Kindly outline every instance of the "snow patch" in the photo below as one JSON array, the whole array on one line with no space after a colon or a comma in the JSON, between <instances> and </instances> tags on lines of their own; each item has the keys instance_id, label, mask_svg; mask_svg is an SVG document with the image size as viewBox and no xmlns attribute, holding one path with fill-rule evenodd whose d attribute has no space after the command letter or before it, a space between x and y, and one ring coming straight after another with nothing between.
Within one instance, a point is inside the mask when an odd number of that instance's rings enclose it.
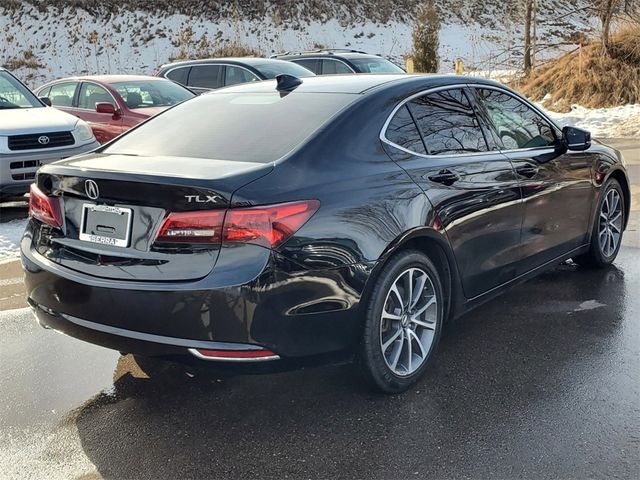
<instances>
[{"instance_id":1,"label":"snow patch","mask_svg":"<svg viewBox=\"0 0 640 480\"><path fill-rule=\"evenodd\" d=\"M590 109L576 105L572 107L571 112L565 113L552 112L547 110L552 119L562 126L573 126L590 131L594 137L608 138L623 137L636 137L640 136L640 104L608 108Z\"/></svg>"},{"instance_id":2,"label":"snow patch","mask_svg":"<svg viewBox=\"0 0 640 480\"><path fill-rule=\"evenodd\" d=\"M26 226L28 219L19 219L0 224L0 261L19 257L19 243Z\"/></svg>"}]
</instances>

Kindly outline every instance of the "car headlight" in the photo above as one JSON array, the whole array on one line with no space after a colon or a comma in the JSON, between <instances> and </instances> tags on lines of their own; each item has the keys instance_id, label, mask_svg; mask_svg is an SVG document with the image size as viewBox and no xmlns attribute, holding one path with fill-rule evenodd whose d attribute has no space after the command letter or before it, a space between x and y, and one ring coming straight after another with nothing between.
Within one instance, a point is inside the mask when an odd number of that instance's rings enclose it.
<instances>
[{"instance_id":1,"label":"car headlight","mask_svg":"<svg viewBox=\"0 0 640 480\"><path fill-rule=\"evenodd\" d=\"M80 119L76 124L73 134L77 142L86 142L94 139L94 135L91 128L87 123Z\"/></svg>"}]
</instances>

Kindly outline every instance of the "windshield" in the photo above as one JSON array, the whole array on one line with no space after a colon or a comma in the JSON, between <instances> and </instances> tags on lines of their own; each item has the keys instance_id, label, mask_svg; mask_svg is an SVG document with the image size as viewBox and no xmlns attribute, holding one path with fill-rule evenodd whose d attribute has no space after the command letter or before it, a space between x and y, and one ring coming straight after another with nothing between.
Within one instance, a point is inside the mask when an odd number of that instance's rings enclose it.
<instances>
[{"instance_id":1,"label":"windshield","mask_svg":"<svg viewBox=\"0 0 640 480\"><path fill-rule=\"evenodd\" d=\"M401 68L387 60L382 58L370 57L372 58L349 58L350 62L355 65L359 73L381 73L385 74L390 73L406 73Z\"/></svg>"},{"instance_id":2,"label":"windshield","mask_svg":"<svg viewBox=\"0 0 640 480\"><path fill-rule=\"evenodd\" d=\"M140 108L161 107L168 107L194 97L195 94L183 87L173 82L166 80L145 80L143 81L130 81L114 83L110 85L118 92L129 108L136 109Z\"/></svg>"},{"instance_id":3,"label":"windshield","mask_svg":"<svg viewBox=\"0 0 640 480\"><path fill-rule=\"evenodd\" d=\"M274 79L277 75L284 74L295 76L299 78L314 76L316 75L309 70L301 66L291 62L283 61L252 65L268 79Z\"/></svg>"},{"instance_id":4,"label":"windshield","mask_svg":"<svg viewBox=\"0 0 640 480\"><path fill-rule=\"evenodd\" d=\"M109 145L103 153L145 156L169 156L266 163L276 161L297 147L341 110L360 96L349 94L305 93L294 93L281 97L278 92L252 93L225 93L221 92L204 95L170 109L146 122Z\"/></svg>"},{"instance_id":5,"label":"windshield","mask_svg":"<svg viewBox=\"0 0 640 480\"><path fill-rule=\"evenodd\" d=\"M5 71L0 71L0 109L32 108L43 106L31 91L23 85L7 72Z\"/></svg>"}]
</instances>

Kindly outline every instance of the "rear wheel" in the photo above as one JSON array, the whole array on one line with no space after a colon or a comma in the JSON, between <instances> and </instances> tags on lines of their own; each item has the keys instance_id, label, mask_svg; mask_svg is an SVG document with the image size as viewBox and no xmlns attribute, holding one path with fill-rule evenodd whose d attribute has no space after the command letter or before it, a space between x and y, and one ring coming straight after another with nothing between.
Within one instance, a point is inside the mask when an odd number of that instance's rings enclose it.
<instances>
[{"instance_id":1,"label":"rear wheel","mask_svg":"<svg viewBox=\"0 0 640 480\"><path fill-rule=\"evenodd\" d=\"M427 256L417 251L406 251L398 254L390 260L378 277L367 307L362 345L361 360L364 372L376 388L386 393L398 393L407 389L423 375L440 337L443 314L443 295L438 271Z\"/></svg>"},{"instance_id":2,"label":"rear wheel","mask_svg":"<svg viewBox=\"0 0 640 480\"><path fill-rule=\"evenodd\" d=\"M575 262L584 266L598 268L603 268L611 265L617 256L622 242L623 228L626 214L623 190L617 180L611 178L602 188L602 194L599 200L594 224L591 236L589 251L585 254L574 258Z\"/></svg>"}]
</instances>

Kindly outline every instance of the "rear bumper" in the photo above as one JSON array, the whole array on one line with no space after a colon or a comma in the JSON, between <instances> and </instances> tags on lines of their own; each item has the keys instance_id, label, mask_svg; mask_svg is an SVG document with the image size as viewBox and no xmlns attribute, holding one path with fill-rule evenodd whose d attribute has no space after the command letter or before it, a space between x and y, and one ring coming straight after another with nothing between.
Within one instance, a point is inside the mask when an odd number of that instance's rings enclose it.
<instances>
[{"instance_id":1,"label":"rear bumper","mask_svg":"<svg viewBox=\"0 0 640 480\"><path fill-rule=\"evenodd\" d=\"M83 340L117 350L151 356L196 358L193 348L218 349L266 348L279 357L275 361L350 351L358 337L359 325L358 303L366 278L367 269L350 267L319 271L303 271L268 250L255 246L229 249L224 262L219 261L212 273L202 279L191 282L166 282L146 283L100 279L54 264L31 249L31 240L27 234L21 244L28 300L41 324ZM267 255L258 274L241 267L244 258L255 259L257 255ZM260 249L261 253L242 251L246 249ZM221 264L230 265L227 272Z\"/></svg>"}]
</instances>

